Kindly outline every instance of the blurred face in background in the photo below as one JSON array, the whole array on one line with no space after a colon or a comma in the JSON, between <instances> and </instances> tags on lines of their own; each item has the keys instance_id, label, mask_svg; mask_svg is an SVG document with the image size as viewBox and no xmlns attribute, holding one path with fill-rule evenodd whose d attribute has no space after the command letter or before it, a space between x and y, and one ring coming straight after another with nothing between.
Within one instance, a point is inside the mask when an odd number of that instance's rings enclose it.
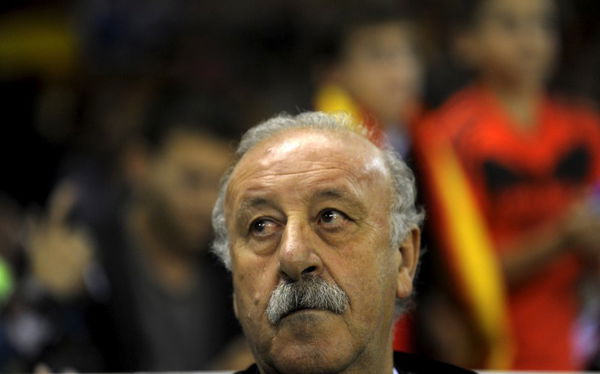
<instances>
[{"instance_id":1,"label":"blurred face in background","mask_svg":"<svg viewBox=\"0 0 600 374\"><path fill-rule=\"evenodd\" d=\"M143 186L142 196L154 228L161 231L168 238L188 250L202 248L207 243L211 230L210 220L212 208L216 199L219 181L230 161L231 154L229 145L219 140L191 131L175 130L154 153L149 155Z\"/></svg>"},{"instance_id":2,"label":"blurred face in background","mask_svg":"<svg viewBox=\"0 0 600 374\"><path fill-rule=\"evenodd\" d=\"M485 0L476 16L476 21L470 30L466 32L463 38L459 38L459 52L482 74L483 78L502 83L520 86L524 85L537 86L542 85L550 74L557 52L558 47L556 11L554 2L550 0Z\"/></svg>"},{"instance_id":3,"label":"blurred face in background","mask_svg":"<svg viewBox=\"0 0 600 374\"><path fill-rule=\"evenodd\" d=\"M350 33L342 50L341 58L334 70L334 76L338 83L350 93L353 97L385 126L401 122L406 122L414 109L419 95L422 81L422 73L419 59L416 53L414 31L411 26L402 22L390 22L360 27Z\"/></svg>"}]
</instances>

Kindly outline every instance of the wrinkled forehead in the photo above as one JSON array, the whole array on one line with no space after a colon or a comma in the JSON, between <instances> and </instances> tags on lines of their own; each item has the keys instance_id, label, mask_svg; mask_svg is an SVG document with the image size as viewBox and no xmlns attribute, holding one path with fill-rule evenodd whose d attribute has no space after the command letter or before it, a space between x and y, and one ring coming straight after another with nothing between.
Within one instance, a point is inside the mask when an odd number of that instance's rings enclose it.
<instances>
[{"instance_id":1,"label":"wrinkled forehead","mask_svg":"<svg viewBox=\"0 0 600 374\"><path fill-rule=\"evenodd\" d=\"M289 129L276 134L251 148L239 161L232 173L228 190L228 196L232 191L239 191L244 181L256 176L272 175L281 176L292 175L318 169L325 172L330 169L332 174L337 173L346 173L354 179L389 180L389 172L384 159L382 151L361 135L348 131L342 131L319 129Z\"/></svg>"}]
</instances>

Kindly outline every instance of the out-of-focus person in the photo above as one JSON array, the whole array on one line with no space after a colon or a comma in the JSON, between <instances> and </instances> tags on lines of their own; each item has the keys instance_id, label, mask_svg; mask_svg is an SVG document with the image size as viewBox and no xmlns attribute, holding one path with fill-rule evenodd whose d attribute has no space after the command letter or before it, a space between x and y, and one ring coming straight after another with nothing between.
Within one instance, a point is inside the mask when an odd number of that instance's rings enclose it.
<instances>
[{"instance_id":1,"label":"out-of-focus person","mask_svg":"<svg viewBox=\"0 0 600 374\"><path fill-rule=\"evenodd\" d=\"M579 282L586 273L592 273L597 281L600 252L600 213L589 204L591 187L600 183L600 116L586 107L548 95L546 87L559 47L558 4L551 0L470 0L460 2L462 18L455 40L455 47L463 59L478 74L475 82L452 97L416 130L415 143L423 181L427 191L428 208L445 267L451 279L440 280L451 294L441 293L431 300L425 324L437 343L437 354L441 358L472 367L503 369L579 370L584 368L586 359L576 349L575 338L581 305Z\"/></svg>"},{"instance_id":2,"label":"out-of-focus person","mask_svg":"<svg viewBox=\"0 0 600 374\"><path fill-rule=\"evenodd\" d=\"M380 143L384 134L398 153L406 156L410 147L409 126L419 112L419 101L422 82L422 69L417 47L416 26L409 8L405 3L381 0L367 3L352 1L344 4L331 18L329 28L323 26L323 32L316 38L314 62L318 85L314 104L316 109L328 112L342 111L351 114L357 122L364 123Z\"/></svg>"},{"instance_id":3,"label":"out-of-focus person","mask_svg":"<svg viewBox=\"0 0 600 374\"><path fill-rule=\"evenodd\" d=\"M239 334L239 328L232 313L228 277L225 271L206 250L211 239L210 212L216 196L219 178L230 161L231 151L228 138L235 135L222 114L222 108L204 95L197 96L179 88L161 89L149 106L146 118L138 136L132 139L124 152L123 168L130 191L110 216L98 223L85 227L72 221L71 212L78 202L77 186L67 181L57 188L45 218L30 227L27 243L33 278L46 297L58 306L58 318L51 319L51 333L43 349L34 359L45 363L55 370L69 367L86 371L163 371L208 369L232 338Z\"/></svg>"}]
</instances>

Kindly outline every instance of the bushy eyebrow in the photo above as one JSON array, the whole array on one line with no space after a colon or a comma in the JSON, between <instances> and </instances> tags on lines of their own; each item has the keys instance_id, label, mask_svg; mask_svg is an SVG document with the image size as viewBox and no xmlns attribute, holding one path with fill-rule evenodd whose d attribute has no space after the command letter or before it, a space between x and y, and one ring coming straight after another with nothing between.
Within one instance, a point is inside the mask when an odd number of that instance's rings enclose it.
<instances>
[{"instance_id":1,"label":"bushy eyebrow","mask_svg":"<svg viewBox=\"0 0 600 374\"><path fill-rule=\"evenodd\" d=\"M366 205L359 199L344 189L328 188L317 191L312 197L314 201L329 200L339 201L340 202L346 204L356 211L363 214L366 210Z\"/></svg>"},{"instance_id":2,"label":"bushy eyebrow","mask_svg":"<svg viewBox=\"0 0 600 374\"><path fill-rule=\"evenodd\" d=\"M342 189L328 188L327 189L323 189L316 192L311 196L311 200L315 201L328 200L333 200L343 202L349 202L353 203L357 202L351 195Z\"/></svg>"},{"instance_id":3,"label":"bushy eyebrow","mask_svg":"<svg viewBox=\"0 0 600 374\"><path fill-rule=\"evenodd\" d=\"M240 205L236 214L236 222L243 222L248 219L249 213L252 209L263 206L267 206L272 207L274 206L273 202L263 197L252 197L243 200Z\"/></svg>"},{"instance_id":4,"label":"bushy eyebrow","mask_svg":"<svg viewBox=\"0 0 600 374\"><path fill-rule=\"evenodd\" d=\"M315 198L328 198L337 200L341 199L345 199L344 198L346 194L342 191L338 189L323 189L325 190L320 190L316 193L314 195Z\"/></svg>"}]
</instances>

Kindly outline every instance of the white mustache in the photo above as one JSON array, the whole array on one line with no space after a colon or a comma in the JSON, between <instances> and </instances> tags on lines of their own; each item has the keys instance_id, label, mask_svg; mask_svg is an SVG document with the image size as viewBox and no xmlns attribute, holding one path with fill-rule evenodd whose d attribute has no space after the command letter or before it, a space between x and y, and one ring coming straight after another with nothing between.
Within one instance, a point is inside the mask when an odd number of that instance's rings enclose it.
<instances>
[{"instance_id":1,"label":"white mustache","mask_svg":"<svg viewBox=\"0 0 600 374\"><path fill-rule=\"evenodd\" d=\"M337 314L341 314L345 312L349 305L349 299L346 293L336 284L331 284L316 276L308 276L300 279L299 281L281 280L273 292L269 301L266 311L267 318L271 324L275 325L285 316L299 309L314 309L327 310Z\"/></svg>"}]
</instances>

